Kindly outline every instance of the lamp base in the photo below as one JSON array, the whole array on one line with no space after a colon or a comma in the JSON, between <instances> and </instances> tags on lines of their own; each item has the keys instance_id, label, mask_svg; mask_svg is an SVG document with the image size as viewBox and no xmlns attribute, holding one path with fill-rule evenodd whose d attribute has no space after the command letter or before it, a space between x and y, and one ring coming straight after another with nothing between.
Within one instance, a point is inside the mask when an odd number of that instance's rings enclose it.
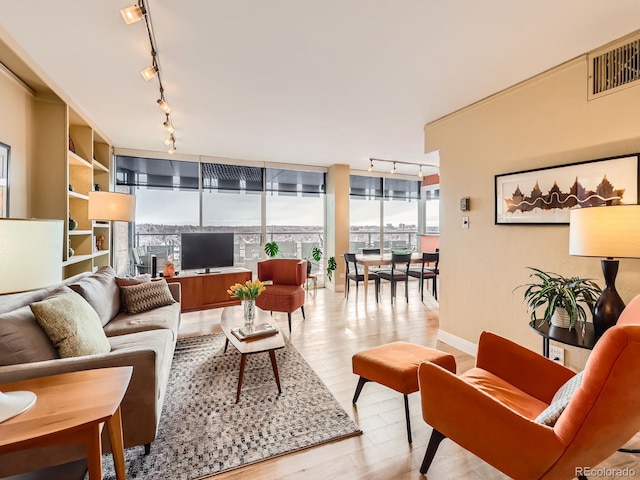
<instances>
[{"instance_id":1,"label":"lamp base","mask_svg":"<svg viewBox=\"0 0 640 480\"><path fill-rule=\"evenodd\" d=\"M619 317L625 307L625 305L615 288L615 280L617 273L619 264L618 260L608 259L604 259L601 261L605 282L605 287L595 306L593 317L594 330L596 339L600 338L605 331L616 324Z\"/></svg>"},{"instance_id":2,"label":"lamp base","mask_svg":"<svg viewBox=\"0 0 640 480\"><path fill-rule=\"evenodd\" d=\"M7 393L0 392L0 423L14 417L27 410L35 404L36 400L36 394L29 391L16 391L12 392L5 392Z\"/></svg>"}]
</instances>

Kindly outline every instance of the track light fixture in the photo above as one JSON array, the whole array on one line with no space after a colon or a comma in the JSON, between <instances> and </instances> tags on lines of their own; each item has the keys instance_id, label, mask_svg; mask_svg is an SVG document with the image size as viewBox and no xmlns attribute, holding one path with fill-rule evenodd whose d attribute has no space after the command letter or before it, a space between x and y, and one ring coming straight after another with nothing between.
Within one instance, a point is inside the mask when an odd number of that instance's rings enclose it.
<instances>
[{"instance_id":1,"label":"track light fixture","mask_svg":"<svg viewBox=\"0 0 640 480\"><path fill-rule=\"evenodd\" d=\"M134 5L120 10L121 13L126 24L130 24L135 23L139 21L143 18L146 13L146 10L144 6L140 4Z\"/></svg>"},{"instance_id":2,"label":"track light fixture","mask_svg":"<svg viewBox=\"0 0 640 480\"><path fill-rule=\"evenodd\" d=\"M175 130L169 116L171 108L165 97L163 83L162 85L161 71L151 20L151 15L145 4L145 0L137 0L136 5L122 9L121 13L126 23L131 24L144 19L149 41L152 60L151 65L140 72L145 81L149 81L157 77L160 94L157 103L164 113L166 119L163 123L163 127L170 135L165 141L165 145L172 145L168 152L172 154L176 152L175 142Z\"/></svg>"},{"instance_id":3,"label":"track light fixture","mask_svg":"<svg viewBox=\"0 0 640 480\"><path fill-rule=\"evenodd\" d=\"M164 129L170 134L173 134L175 131L175 129L170 122L169 115L170 114L165 114L166 116L166 120L163 124Z\"/></svg>"},{"instance_id":4,"label":"track light fixture","mask_svg":"<svg viewBox=\"0 0 640 480\"><path fill-rule=\"evenodd\" d=\"M413 162L404 161L396 160L390 160L374 158L370 158L370 164L367 170L372 173L374 166L373 162L383 162L392 163L393 165L389 172L394 175L397 171L397 164L410 165L419 166L418 178L422 179L424 176L423 167L434 167L438 168L438 165L424 164Z\"/></svg>"},{"instance_id":5,"label":"track light fixture","mask_svg":"<svg viewBox=\"0 0 640 480\"><path fill-rule=\"evenodd\" d=\"M152 66L148 67L141 71L141 74L145 81L149 81L150 80L156 76L158 71L158 67L154 65L155 66Z\"/></svg>"},{"instance_id":6,"label":"track light fixture","mask_svg":"<svg viewBox=\"0 0 640 480\"><path fill-rule=\"evenodd\" d=\"M170 113L171 109L171 107L166 101L162 99L158 99L157 102L160 108L166 113Z\"/></svg>"}]
</instances>

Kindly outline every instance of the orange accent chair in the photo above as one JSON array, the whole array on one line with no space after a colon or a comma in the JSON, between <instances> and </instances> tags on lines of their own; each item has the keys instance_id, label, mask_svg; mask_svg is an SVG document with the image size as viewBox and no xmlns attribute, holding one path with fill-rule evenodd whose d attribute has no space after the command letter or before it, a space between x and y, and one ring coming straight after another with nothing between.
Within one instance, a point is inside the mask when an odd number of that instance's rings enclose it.
<instances>
[{"instance_id":1,"label":"orange accent chair","mask_svg":"<svg viewBox=\"0 0 640 480\"><path fill-rule=\"evenodd\" d=\"M615 326L606 331L592 351L582 374L582 382L565 401L566 407L557 411L550 425L539 423L540 417L558 405L557 399L551 406L555 393L576 373L536 353L494 334L485 332L481 335L475 368L457 376L433 363L422 363L418 371L423 419L434 428L419 472L426 474L441 441L447 437L512 478L555 480L587 477L580 475L579 467L594 467L614 453L640 430L640 386L636 368L640 361L640 295L626 307Z\"/></svg>"},{"instance_id":2,"label":"orange accent chair","mask_svg":"<svg viewBox=\"0 0 640 480\"><path fill-rule=\"evenodd\" d=\"M305 318L304 307L305 293L302 286L306 280L306 260L294 259L275 258L261 261L257 265L258 278L263 282L271 280L272 285L267 285L265 291L256 298L256 306L264 310L282 312L287 313L288 317L289 332L291 332L291 313L300 308L302 312L303 319Z\"/></svg>"}]
</instances>

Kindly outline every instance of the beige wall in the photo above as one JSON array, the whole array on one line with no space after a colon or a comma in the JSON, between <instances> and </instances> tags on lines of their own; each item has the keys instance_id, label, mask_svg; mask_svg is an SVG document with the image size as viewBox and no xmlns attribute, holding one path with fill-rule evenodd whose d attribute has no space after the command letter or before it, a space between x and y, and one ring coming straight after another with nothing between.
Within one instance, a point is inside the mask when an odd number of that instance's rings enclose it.
<instances>
[{"instance_id":1,"label":"beige wall","mask_svg":"<svg viewBox=\"0 0 640 480\"><path fill-rule=\"evenodd\" d=\"M325 281L325 287L337 291L344 291L344 280L346 269L342 253L349 250L349 198L350 166L343 164L336 164L329 168L327 174L326 201L326 258L335 257L337 267L333 274L332 282Z\"/></svg>"},{"instance_id":2,"label":"beige wall","mask_svg":"<svg viewBox=\"0 0 640 480\"><path fill-rule=\"evenodd\" d=\"M7 144L11 147L10 170L10 216L14 218L24 218L30 216L30 210L27 185L30 173L30 163L27 159L32 158L32 148L30 143L32 127L32 96L30 92L21 86L0 68L0 121L0 142Z\"/></svg>"},{"instance_id":3,"label":"beige wall","mask_svg":"<svg viewBox=\"0 0 640 480\"><path fill-rule=\"evenodd\" d=\"M631 153L640 152L640 85L587 102L587 57L582 57L425 127L425 152L440 150L441 172L441 247L440 329L475 345L482 330L489 330L508 337L536 351L541 351L541 338L528 328L528 316L520 291L512 292L515 286L528 281L527 265L559 273L592 277L603 286L599 259L568 256L568 226L494 226L494 175ZM616 284L625 303L640 292L640 260L621 260ZM462 230L459 198L471 197L470 223L469 230ZM565 355L568 365L578 369L586 357L586 352L571 348Z\"/></svg>"}]
</instances>

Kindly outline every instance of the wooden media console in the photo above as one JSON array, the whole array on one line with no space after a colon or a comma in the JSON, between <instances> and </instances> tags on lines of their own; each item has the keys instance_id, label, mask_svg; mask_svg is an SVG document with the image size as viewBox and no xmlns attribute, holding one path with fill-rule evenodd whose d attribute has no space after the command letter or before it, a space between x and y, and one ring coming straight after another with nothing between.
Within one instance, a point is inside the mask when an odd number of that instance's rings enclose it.
<instances>
[{"instance_id":1,"label":"wooden media console","mask_svg":"<svg viewBox=\"0 0 640 480\"><path fill-rule=\"evenodd\" d=\"M231 298L227 291L232 284L245 282L252 279L252 271L239 267L215 268L213 273L197 273L193 271L181 271L178 276L164 277L168 283L181 283L181 311L185 312L230 306L240 304L239 300Z\"/></svg>"}]
</instances>

